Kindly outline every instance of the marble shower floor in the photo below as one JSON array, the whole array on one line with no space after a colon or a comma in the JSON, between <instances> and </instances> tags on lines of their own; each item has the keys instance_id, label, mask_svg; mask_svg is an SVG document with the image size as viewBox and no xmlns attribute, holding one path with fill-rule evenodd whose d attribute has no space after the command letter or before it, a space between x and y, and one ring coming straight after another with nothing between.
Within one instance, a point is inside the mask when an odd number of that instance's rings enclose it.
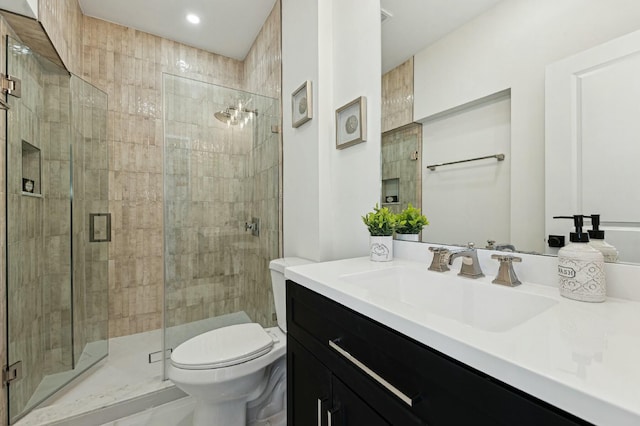
<instances>
[{"instance_id":1,"label":"marble shower floor","mask_svg":"<svg viewBox=\"0 0 640 426\"><path fill-rule=\"evenodd\" d=\"M148 363L148 353L161 350L161 329L153 331L115 338L109 340L109 356L89 371L74 384L69 385L69 389L57 396L45 406L34 410L15 424L19 426L38 426L55 424L62 421L68 424L69 419L125 401L134 399L170 388L175 388L171 381L162 381L162 362Z\"/></svg>"},{"instance_id":2,"label":"marble shower floor","mask_svg":"<svg viewBox=\"0 0 640 426\"><path fill-rule=\"evenodd\" d=\"M175 416L189 407L188 398L169 381L162 381L162 362L149 363L149 353L162 350L162 329L142 333L109 339L109 355L96 366L92 368L60 394L55 396L43 406L34 410L16 423L17 426L39 426L50 425L85 426L111 424L117 419L128 417L143 419L150 415L152 419L174 410L167 408L160 408L164 403L168 407L180 407ZM170 328L168 334L171 348L191 337L204 331L233 324L251 322L245 311L238 312ZM178 424L168 418L168 425Z\"/></svg>"}]
</instances>

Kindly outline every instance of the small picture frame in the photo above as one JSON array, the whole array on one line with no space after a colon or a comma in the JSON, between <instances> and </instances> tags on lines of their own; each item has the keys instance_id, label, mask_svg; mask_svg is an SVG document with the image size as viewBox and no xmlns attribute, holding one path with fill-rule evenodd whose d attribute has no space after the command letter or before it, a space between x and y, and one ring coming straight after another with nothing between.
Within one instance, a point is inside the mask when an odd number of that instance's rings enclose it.
<instances>
[{"instance_id":1,"label":"small picture frame","mask_svg":"<svg viewBox=\"0 0 640 426\"><path fill-rule=\"evenodd\" d=\"M366 141L366 98L361 96L336 110L336 149L341 149Z\"/></svg>"},{"instance_id":2,"label":"small picture frame","mask_svg":"<svg viewBox=\"0 0 640 426\"><path fill-rule=\"evenodd\" d=\"M296 128L308 121L313 117L313 113L312 108L313 104L312 99L312 85L311 81L307 80L292 93L292 127Z\"/></svg>"}]
</instances>

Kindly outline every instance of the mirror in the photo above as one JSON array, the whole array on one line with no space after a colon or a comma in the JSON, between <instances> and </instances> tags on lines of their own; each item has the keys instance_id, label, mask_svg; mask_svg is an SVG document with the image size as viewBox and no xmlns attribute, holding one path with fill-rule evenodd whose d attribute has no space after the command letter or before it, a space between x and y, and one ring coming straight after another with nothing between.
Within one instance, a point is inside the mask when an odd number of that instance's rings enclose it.
<instances>
[{"instance_id":1,"label":"mirror","mask_svg":"<svg viewBox=\"0 0 640 426\"><path fill-rule=\"evenodd\" d=\"M554 255L558 250L548 247L545 220L545 158L545 73L548 66L576 54L640 29L640 4L618 0L607 2L564 0L523 0L502 2L415 54L413 61L413 121L423 124L423 153L421 162L422 208L431 223L423 232L422 241L443 244L464 244L473 240L477 247L486 247L489 240L514 247L519 251ZM496 194L483 194L476 199L463 197L455 192L461 189L491 184L502 198L492 198ZM505 160L488 159L429 170L427 165L505 153ZM438 199L425 190L436 178L443 189ZM435 217L430 213L434 206L449 207L447 216ZM557 215L601 213L597 211L574 212L556 212ZM482 138L491 142L490 149L478 149ZM495 224L501 227L486 234L473 233L479 230L492 229ZM601 229L607 230L609 219L603 216ZM568 223L563 229L567 239L571 228ZM507 139L503 148L496 140L500 138ZM441 145L438 151L429 147L433 143ZM566 158L568 166L575 159ZM554 191L553 181L547 191ZM436 230L438 223L446 229Z\"/></svg>"}]
</instances>

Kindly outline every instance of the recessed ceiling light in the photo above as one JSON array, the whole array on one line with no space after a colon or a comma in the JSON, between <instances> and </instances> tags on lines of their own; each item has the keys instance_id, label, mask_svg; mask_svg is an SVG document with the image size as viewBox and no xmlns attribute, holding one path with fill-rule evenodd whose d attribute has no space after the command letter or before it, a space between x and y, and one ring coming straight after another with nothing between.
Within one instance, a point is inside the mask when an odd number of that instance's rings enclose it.
<instances>
[{"instance_id":1,"label":"recessed ceiling light","mask_svg":"<svg viewBox=\"0 0 640 426\"><path fill-rule=\"evenodd\" d=\"M200 17L194 14L188 14L186 17L187 21L193 24L199 24L200 22Z\"/></svg>"}]
</instances>

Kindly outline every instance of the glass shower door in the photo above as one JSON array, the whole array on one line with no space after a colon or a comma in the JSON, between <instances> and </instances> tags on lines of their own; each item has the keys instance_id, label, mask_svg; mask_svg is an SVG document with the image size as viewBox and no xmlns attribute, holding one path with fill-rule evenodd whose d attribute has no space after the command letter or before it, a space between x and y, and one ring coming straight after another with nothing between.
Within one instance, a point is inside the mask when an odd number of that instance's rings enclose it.
<instances>
[{"instance_id":1,"label":"glass shower door","mask_svg":"<svg viewBox=\"0 0 640 426\"><path fill-rule=\"evenodd\" d=\"M107 288L107 245L88 243L89 221L86 213L94 210L106 212L108 187L106 163L106 95L54 64L36 54L20 42L7 38L7 72L22 80L22 98L7 97L10 109L7 113L7 334L8 343L7 365L16 367L17 378L8 384L10 423L14 422L107 354L106 294Z\"/></svg>"},{"instance_id":2,"label":"glass shower door","mask_svg":"<svg viewBox=\"0 0 640 426\"><path fill-rule=\"evenodd\" d=\"M278 257L279 243L279 139L280 107L279 100L165 73L163 77L164 109L164 257L165 261L164 318L164 349L166 354L189 338L213 329L236 323L256 322L266 327L275 325L275 312L268 266L270 260Z\"/></svg>"}]
</instances>

